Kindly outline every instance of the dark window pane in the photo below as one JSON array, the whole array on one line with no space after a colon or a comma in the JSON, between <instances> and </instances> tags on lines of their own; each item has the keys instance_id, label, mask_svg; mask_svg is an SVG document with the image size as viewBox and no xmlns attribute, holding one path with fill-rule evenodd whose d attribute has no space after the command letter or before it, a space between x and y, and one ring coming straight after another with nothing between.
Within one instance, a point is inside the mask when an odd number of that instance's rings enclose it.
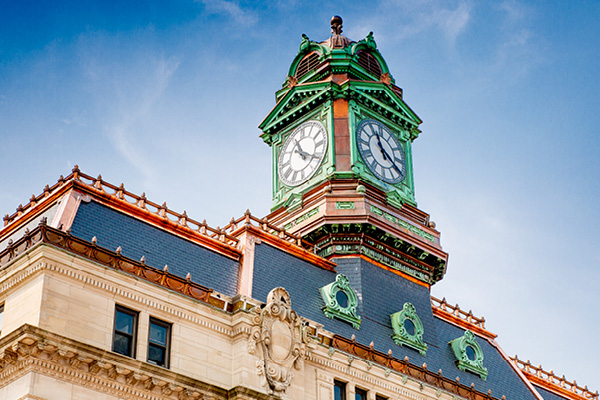
<instances>
[{"instance_id":1,"label":"dark window pane","mask_svg":"<svg viewBox=\"0 0 600 400\"><path fill-rule=\"evenodd\" d=\"M115 333L113 347L113 351L120 354L128 356L132 356L131 349L131 338L127 336L123 335L119 333Z\"/></svg>"},{"instance_id":2,"label":"dark window pane","mask_svg":"<svg viewBox=\"0 0 600 400\"><path fill-rule=\"evenodd\" d=\"M472 346L467 346L466 349L466 354L469 360L474 361L476 360L476 355L475 351Z\"/></svg>"},{"instance_id":3,"label":"dark window pane","mask_svg":"<svg viewBox=\"0 0 600 400\"><path fill-rule=\"evenodd\" d=\"M346 384L342 382L336 381L334 381L334 400L346 400L346 394L345 396L346 390Z\"/></svg>"},{"instance_id":4,"label":"dark window pane","mask_svg":"<svg viewBox=\"0 0 600 400\"><path fill-rule=\"evenodd\" d=\"M165 366L165 349L158 346L156 346L152 344L149 345L148 356L148 362L150 362L160 366Z\"/></svg>"},{"instance_id":5,"label":"dark window pane","mask_svg":"<svg viewBox=\"0 0 600 400\"><path fill-rule=\"evenodd\" d=\"M362 389L356 388L355 393L355 400L367 400L367 393L366 391Z\"/></svg>"},{"instance_id":6,"label":"dark window pane","mask_svg":"<svg viewBox=\"0 0 600 400\"><path fill-rule=\"evenodd\" d=\"M348 296L343 291L339 290L336 294L336 300L339 305L343 308L347 308L348 306Z\"/></svg>"},{"instance_id":7,"label":"dark window pane","mask_svg":"<svg viewBox=\"0 0 600 400\"><path fill-rule=\"evenodd\" d=\"M167 327L151 323L150 328L150 341L153 343L159 344L163 346L166 346L167 331Z\"/></svg>"},{"instance_id":8,"label":"dark window pane","mask_svg":"<svg viewBox=\"0 0 600 400\"><path fill-rule=\"evenodd\" d=\"M129 314L128 314L121 311L117 310L116 315L115 330L121 332L129 334L133 334L134 316Z\"/></svg>"},{"instance_id":9,"label":"dark window pane","mask_svg":"<svg viewBox=\"0 0 600 400\"><path fill-rule=\"evenodd\" d=\"M408 318L404 320L403 324L405 329L408 334L408 335L413 336L415 335L415 326L413 322L409 319Z\"/></svg>"},{"instance_id":10,"label":"dark window pane","mask_svg":"<svg viewBox=\"0 0 600 400\"><path fill-rule=\"evenodd\" d=\"M380 395L376 395L376 400L387 400L387 398Z\"/></svg>"}]
</instances>

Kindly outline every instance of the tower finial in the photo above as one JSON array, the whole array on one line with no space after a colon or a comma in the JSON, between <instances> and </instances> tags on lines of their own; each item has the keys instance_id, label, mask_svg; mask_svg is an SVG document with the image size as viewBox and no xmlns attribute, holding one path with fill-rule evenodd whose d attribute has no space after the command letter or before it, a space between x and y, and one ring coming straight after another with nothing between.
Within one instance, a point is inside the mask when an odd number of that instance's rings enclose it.
<instances>
[{"instance_id":1,"label":"tower finial","mask_svg":"<svg viewBox=\"0 0 600 400\"><path fill-rule=\"evenodd\" d=\"M335 35L340 35L342 32L342 25L343 21L341 17L336 15L331 18L331 33Z\"/></svg>"}]
</instances>

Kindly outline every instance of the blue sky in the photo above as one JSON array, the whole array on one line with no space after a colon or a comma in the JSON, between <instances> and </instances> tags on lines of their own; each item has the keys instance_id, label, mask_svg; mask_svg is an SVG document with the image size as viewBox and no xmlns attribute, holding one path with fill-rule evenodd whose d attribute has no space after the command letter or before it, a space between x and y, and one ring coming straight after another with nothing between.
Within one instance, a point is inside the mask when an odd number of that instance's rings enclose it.
<instances>
[{"instance_id":1,"label":"blue sky","mask_svg":"<svg viewBox=\"0 0 600 400\"><path fill-rule=\"evenodd\" d=\"M421 135L412 146L418 206L432 216L442 234L442 245L450 254L447 276L431 292L483 317L507 353L531 361L590 388L600 389L597 377L600 367L599 316L600 298L600 216L598 197L600 193L600 116L600 1L435 1L431 0L241 2L222 0L164 2L1 2L0 13L0 212L10 213L78 163L84 172L105 179L161 203L217 227L248 209L260 217L268 214L270 203L270 151L259 138L258 125L274 105L274 92L281 87L304 32L315 41L329 36L329 19L336 13L344 18L344 34L357 41L371 31L409 105L424 121Z\"/></svg>"}]
</instances>

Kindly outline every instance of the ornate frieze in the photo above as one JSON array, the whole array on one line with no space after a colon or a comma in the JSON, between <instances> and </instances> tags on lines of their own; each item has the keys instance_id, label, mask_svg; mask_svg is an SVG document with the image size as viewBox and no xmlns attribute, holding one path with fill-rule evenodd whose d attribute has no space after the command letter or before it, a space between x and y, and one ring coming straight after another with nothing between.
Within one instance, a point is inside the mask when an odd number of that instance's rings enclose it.
<instances>
[{"instance_id":1,"label":"ornate frieze","mask_svg":"<svg viewBox=\"0 0 600 400\"><path fill-rule=\"evenodd\" d=\"M257 373L265 377L265 383L269 388L271 393L277 396L282 396L291 383L293 376L293 369L301 370L306 352L307 339L304 335L302 321L298 315L291 307L291 302L288 292L283 288L279 287L270 291L267 297L267 305L254 307L251 311L253 313L252 320L253 325L248 344L248 350L250 354L256 354L259 358L257 362Z\"/></svg>"}]
</instances>

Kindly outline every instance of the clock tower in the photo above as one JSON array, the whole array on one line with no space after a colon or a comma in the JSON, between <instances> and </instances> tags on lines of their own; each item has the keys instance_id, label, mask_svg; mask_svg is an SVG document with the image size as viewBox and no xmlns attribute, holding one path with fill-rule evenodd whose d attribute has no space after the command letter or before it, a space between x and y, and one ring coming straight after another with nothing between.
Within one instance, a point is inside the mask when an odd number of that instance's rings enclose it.
<instances>
[{"instance_id":1,"label":"clock tower","mask_svg":"<svg viewBox=\"0 0 600 400\"><path fill-rule=\"evenodd\" d=\"M331 21L331 35L326 41L316 42L303 35L298 53L292 63L282 89L276 93L277 104L260 125L263 140L272 148L273 202L269 222L301 236L315 246L315 252L324 257L357 256L370 259L385 268L393 269L429 285L441 279L445 273L447 254L441 250L438 232L426 213L416 208L411 147L420 132L418 126L422 122L404 101L402 90L396 84L370 32L366 38L356 42L342 35L342 19L336 15Z\"/></svg>"}]
</instances>

